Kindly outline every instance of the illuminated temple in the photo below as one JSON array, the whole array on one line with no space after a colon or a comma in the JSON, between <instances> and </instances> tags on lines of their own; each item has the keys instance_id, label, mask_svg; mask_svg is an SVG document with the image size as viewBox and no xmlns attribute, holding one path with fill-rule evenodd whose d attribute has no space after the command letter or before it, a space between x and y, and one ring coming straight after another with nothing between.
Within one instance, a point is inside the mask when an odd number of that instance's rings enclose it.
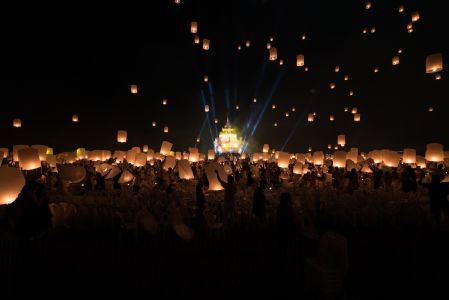
<instances>
[{"instance_id":1,"label":"illuminated temple","mask_svg":"<svg viewBox=\"0 0 449 300\"><path fill-rule=\"evenodd\" d=\"M236 129L231 126L228 118L226 125L222 129L220 133L218 138L215 139L214 143L215 151L218 153L241 153L243 145L242 138L238 136Z\"/></svg>"}]
</instances>

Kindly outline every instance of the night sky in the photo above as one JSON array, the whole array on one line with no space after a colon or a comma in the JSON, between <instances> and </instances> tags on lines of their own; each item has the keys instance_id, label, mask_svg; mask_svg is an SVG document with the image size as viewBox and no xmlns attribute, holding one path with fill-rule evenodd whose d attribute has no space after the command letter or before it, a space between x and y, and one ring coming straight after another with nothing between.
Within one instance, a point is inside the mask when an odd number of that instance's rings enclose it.
<instances>
[{"instance_id":1,"label":"night sky","mask_svg":"<svg viewBox=\"0 0 449 300\"><path fill-rule=\"evenodd\" d=\"M80 146L89 149L127 149L145 144L158 151L162 140L171 141L178 152L196 145L203 153L212 147L212 134L215 139L214 114L218 119L217 132L224 125L227 116L250 142L249 150L261 151L262 144L268 143L273 149L304 153L310 145L315 150L325 150L328 144L336 144L338 134L346 134L347 146L354 146L363 151L386 148L397 150L410 146L422 154L427 143L437 142L449 146L448 124L449 101L445 69L440 80L436 82L434 74L425 74L426 55L441 52L446 62L448 48L444 45L448 29L444 1L373 1L371 10L365 10L365 1L298 1L260 0L206 1L182 0L179 6L172 0L155 0L101 4L74 2L70 4L47 4L44 0L25 4L15 0L0 4L0 102L0 145L11 148L15 144L42 144L54 147L55 152L72 151ZM209 52L194 44L190 21L198 21L200 38L210 38L211 46ZM278 61L269 61L266 45L271 36L278 51ZM421 19L413 24L414 32L409 34L406 27L413 11L419 11ZM352 114L343 112L345 106L358 108L363 121L355 123ZM128 143L124 145L115 142L118 129L128 130ZM296 54L304 54L308 72L296 66ZM403 49L398 66L392 66L391 62L399 47ZM12 118L22 118L22 128L12 128ZM306 115L316 111L315 123L308 123ZM139 94L130 94L130 84L138 84ZM211 107L208 124L203 101ZM370 30L375 25L376 33L362 34L363 27ZM71 123L71 114L79 114L79 123ZM404 14L397 11L400 4L405 6ZM168 98L168 106L162 106L162 98ZM330 82L335 82L336 90L329 89ZM329 114L335 115L335 122L329 122ZM163 133L163 126L169 126L169 134ZM203 75L208 75L209 83L203 82ZM245 48L246 40L250 40L252 46ZM333 70L337 65L341 68L339 74ZM279 66L279 59L284 59L284 66ZM429 106L434 107L434 112L427 112ZM349 75L349 81L343 81L344 75ZM151 126L152 121L158 122L156 127ZM380 73L372 72L377 66Z\"/></svg>"}]
</instances>

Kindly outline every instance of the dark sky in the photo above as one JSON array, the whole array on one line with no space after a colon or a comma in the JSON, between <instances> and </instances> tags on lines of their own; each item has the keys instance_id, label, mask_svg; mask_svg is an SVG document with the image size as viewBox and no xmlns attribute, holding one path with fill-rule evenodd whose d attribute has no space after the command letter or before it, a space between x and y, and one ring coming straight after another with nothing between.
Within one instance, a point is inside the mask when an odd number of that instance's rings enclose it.
<instances>
[{"instance_id":1,"label":"dark sky","mask_svg":"<svg viewBox=\"0 0 449 300\"><path fill-rule=\"evenodd\" d=\"M427 55L441 51L447 59L447 14L442 1L372 1L372 9L365 10L365 1L303 1L255 0L205 1L183 0L180 6L172 0L124 1L119 4L98 4L79 2L47 4L43 0L25 4L15 0L0 4L0 102L0 146L11 147L15 144L43 144L54 147L56 152L69 151L81 146L91 149L127 149L133 146L147 144L158 150L163 139L173 142L176 151L197 145L203 152L212 147L211 131L215 135L212 106L219 121L219 128L224 125L227 116L248 138L255 127L251 141L256 149L266 142L275 148L293 152L306 151L310 145L315 149L325 149L328 143L336 144L337 134L346 134L348 146L357 146L362 150L387 148L399 150L410 146L423 153L426 143L439 142L449 146L448 124L449 102L445 69L439 82L425 72L425 59ZM207 52L193 42L189 23L194 20L199 22L199 36L211 39L211 49ZM266 45L271 35L284 65L269 61ZM419 11L421 19L414 24L414 33L408 34L406 28L412 11ZM362 115L362 122L354 123L352 114L343 112L345 106L356 106ZM128 144L116 144L116 132L120 129L128 130ZM201 94L211 107L210 122L201 129L205 116ZM296 67L296 56L304 53L309 72ZM403 49L400 66L393 67L390 61L399 47ZM139 85L139 95L131 95L129 87L133 82ZM22 118L22 128L12 128L12 118ZM362 28L376 26L376 34L362 34ZM317 112L316 122L312 123L306 121L308 112ZM79 114L80 121L77 125L70 121L73 113ZM293 107L297 110L287 118L283 115ZM406 7L401 15L397 9L401 3ZM161 106L162 98L168 98L168 106ZM336 122L329 122L329 114L335 114ZM209 77L208 85L201 80L206 73ZM169 126L169 134L163 134L163 125ZM331 82L336 82L336 90L328 89ZM251 48L243 47L248 38L251 42ZM429 106L434 106L434 113L426 112ZM336 65L340 66L340 73L333 72ZM348 94L350 89L356 93L352 98ZM276 110L271 109L271 103L276 103ZM342 81L347 73L350 81ZM379 73L372 72L375 67L379 67ZM304 32L308 39L300 40ZM158 127L150 126L154 119ZM195 142L201 131L201 141ZM257 105L251 102L257 96ZM234 110L237 103L241 110Z\"/></svg>"}]
</instances>

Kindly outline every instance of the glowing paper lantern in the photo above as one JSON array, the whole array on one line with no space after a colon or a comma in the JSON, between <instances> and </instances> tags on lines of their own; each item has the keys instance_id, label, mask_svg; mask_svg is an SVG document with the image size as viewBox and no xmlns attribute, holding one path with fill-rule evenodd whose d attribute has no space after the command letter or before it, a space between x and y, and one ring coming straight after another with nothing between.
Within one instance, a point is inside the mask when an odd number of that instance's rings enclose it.
<instances>
[{"instance_id":1,"label":"glowing paper lantern","mask_svg":"<svg viewBox=\"0 0 449 300\"><path fill-rule=\"evenodd\" d=\"M168 103L168 101L165 97L162 101L162 103L165 107Z\"/></svg>"},{"instance_id":2,"label":"glowing paper lantern","mask_svg":"<svg viewBox=\"0 0 449 300\"><path fill-rule=\"evenodd\" d=\"M180 179L184 179L189 180L194 179L194 177L191 166L187 160L179 160L177 163L178 174L179 174Z\"/></svg>"},{"instance_id":3,"label":"glowing paper lantern","mask_svg":"<svg viewBox=\"0 0 449 300\"><path fill-rule=\"evenodd\" d=\"M425 169L426 167L426 160L423 158L425 157L419 156L417 154L416 159L416 166L422 168L420 169Z\"/></svg>"},{"instance_id":4,"label":"glowing paper lantern","mask_svg":"<svg viewBox=\"0 0 449 300\"><path fill-rule=\"evenodd\" d=\"M212 162L208 164L207 164L205 168L205 172L208 180L209 182L209 191L216 191L223 190L223 188L217 178L217 174L215 173L216 169L218 171L218 175L222 181L227 182L227 175L225 171L223 166L216 162Z\"/></svg>"},{"instance_id":5,"label":"glowing paper lantern","mask_svg":"<svg viewBox=\"0 0 449 300\"><path fill-rule=\"evenodd\" d=\"M370 1L368 1L367 3L366 1L365 8L367 10L369 10L370 9L372 5Z\"/></svg>"},{"instance_id":6,"label":"glowing paper lantern","mask_svg":"<svg viewBox=\"0 0 449 300\"><path fill-rule=\"evenodd\" d=\"M375 33L376 32L376 28L374 27L371 28L371 33Z\"/></svg>"},{"instance_id":7,"label":"glowing paper lantern","mask_svg":"<svg viewBox=\"0 0 449 300\"><path fill-rule=\"evenodd\" d=\"M296 66L299 67L303 67L305 65L305 61L304 56L303 54L298 54L296 58Z\"/></svg>"},{"instance_id":8,"label":"glowing paper lantern","mask_svg":"<svg viewBox=\"0 0 449 300\"><path fill-rule=\"evenodd\" d=\"M18 152L18 155L20 166L23 170L31 170L36 169L41 167L41 162L39 158L39 155L38 150L27 147L27 148L20 149Z\"/></svg>"},{"instance_id":9,"label":"glowing paper lantern","mask_svg":"<svg viewBox=\"0 0 449 300\"><path fill-rule=\"evenodd\" d=\"M48 147L44 145L32 145L31 147L32 149L36 149L38 152L39 157L40 161L46 161L47 153L47 149Z\"/></svg>"},{"instance_id":10,"label":"glowing paper lantern","mask_svg":"<svg viewBox=\"0 0 449 300\"><path fill-rule=\"evenodd\" d=\"M426 73L435 73L439 72L443 70L443 58L441 53L438 53L434 54L427 56L426 61Z\"/></svg>"},{"instance_id":11,"label":"glowing paper lantern","mask_svg":"<svg viewBox=\"0 0 449 300\"><path fill-rule=\"evenodd\" d=\"M134 180L135 176L130 172L128 170L124 170L121 176L118 181L119 183L124 184L128 183Z\"/></svg>"},{"instance_id":12,"label":"glowing paper lantern","mask_svg":"<svg viewBox=\"0 0 449 300\"><path fill-rule=\"evenodd\" d=\"M84 167L80 166L76 166L68 164L61 164L63 165L58 164L57 166L59 175L62 180L67 181L71 183L77 183L81 182L85 179L86 175L86 170Z\"/></svg>"},{"instance_id":13,"label":"glowing paper lantern","mask_svg":"<svg viewBox=\"0 0 449 300\"><path fill-rule=\"evenodd\" d=\"M181 2L181 0L176 0L174 1L176 5L177 3L179 5Z\"/></svg>"},{"instance_id":14,"label":"glowing paper lantern","mask_svg":"<svg viewBox=\"0 0 449 300\"><path fill-rule=\"evenodd\" d=\"M426 160L432 162L440 162L444 161L444 153L443 146L442 144L434 143L430 143L432 144L427 144L426 148L425 157Z\"/></svg>"},{"instance_id":15,"label":"glowing paper lantern","mask_svg":"<svg viewBox=\"0 0 449 300\"><path fill-rule=\"evenodd\" d=\"M156 127L156 122L154 120L152 123L153 128L154 127Z\"/></svg>"},{"instance_id":16,"label":"glowing paper lantern","mask_svg":"<svg viewBox=\"0 0 449 300\"><path fill-rule=\"evenodd\" d=\"M412 22L417 22L420 18L419 12L417 10L415 13L414 11L411 15L411 18Z\"/></svg>"},{"instance_id":17,"label":"glowing paper lantern","mask_svg":"<svg viewBox=\"0 0 449 300\"><path fill-rule=\"evenodd\" d=\"M147 153L147 161L150 161L154 159L155 157L155 155L154 150L150 149L149 150Z\"/></svg>"},{"instance_id":18,"label":"glowing paper lantern","mask_svg":"<svg viewBox=\"0 0 449 300\"><path fill-rule=\"evenodd\" d=\"M331 122L335 120L334 116L332 115L330 115L329 119Z\"/></svg>"},{"instance_id":19,"label":"glowing paper lantern","mask_svg":"<svg viewBox=\"0 0 449 300\"><path fill-rule=\"evenodd\" d=\"M317 151L313 153L313 163L316 165L322 165L324 162L324 153L321 151Z\"/></svg>"},{"instance_id":20,"label":"glowing paper lantern","mask_svg":"<svg viewBox=\"0 0 449 300\"><path fill-rule=\"evenodd\" d=\"M268 153L269 151L269 145L268 144L264 144L263 147L263 151L261 152L265 153Z\"/></svg>"},{"instance_id":21,"label":"glowing paper lantern","mask_svg":"<svg viewBox=\"0 0 449 300\"><path fill-rule=\"evenodd\" d=\"M355 114L354 115L354 121L356 122L360 122L361 118L361 114L357 113Z\"/></svg>"},{"instance_id":22,"label":"glowing paper lantern","mask_svg":"<svg viewBox=\"0 0 449 300\"><path fill-rule=\"evenodd\" d=\"M405 5L400 5L398 10L400 14L401 13L404 12L405 7L403 6Z\"/></svg>"},{"instance_id":23,"label":"glowing paper lantern","mask_svg":"<svg viewBox=\"0 0 449 300\"><path fill-rule=\"evenodd\" d=\"M277 60L277 49L274 47L272 47L269 51L269 59L270 61L274 61Z\"/></svg>"},{"instance_id":24,"label":"glowing paper lantern","mask_svg":"<svg viewBox=\"0 0 449 300\"><path fill-rule=\"evenodd\" d=\"M56 167L57 165L57 161L56 156L52 154L48 154L47 157L47 164L51 167Z\"/></svg>"},{"instance_id":25,"label":"glowing paper lantern","mask_svg":"<svg viewBox=\"0 0 449 300\"><path fill-rule=\"evenodd\" d=\"M175 159L177 160L181 160L182 158L182 153L180 152L176 152L175 155Z\"/></svg>"},{"instance_id":26,"label":"glowing paper lantern","mask_svg":"<svg viewBox=\"0 0 449 300\"><path fill-rule=\"evenodd\" d=\"M149 145L143 145L143 152L146 152L144 153L148 152L149 147L147 146Z\"/></svg>"},{"instance_id":27,"label":"glowing paper lantern","mask_svg":"<svg viewBox=\"0 0 449 300\"><path fill-rule=\"evenodd\" d=\"M127 141L127 132L123 130L119 130L117 133L117 142L122 143L126 143Z\"/></svg>"},{"instance_id":28,"label":"glowing paper lantern","mask_svg":"<svg viewBox=\"0 0 449 300\"><path fill-rule=\"evenodd\" d=\"M408 164L415 164L416 162L416 151L415 149L405 148L403 151L403 153L402 162Z\"/></svg>"},{"instance_id":29,"label":"glowing paper lantern","mask_svg":"<svg viewBox=\"0 0 449 300\"><path fill-rule=\"evenodd\" d=\"M164 167L164 170L174 169L176 165L176 161L175 157L171 156L167 156L165 159L163 169Z\"/></svg>"},{"instance_id":30,"label":"glowing paper lantern","mask_svg":"<svg viewBox=\"0 0 449 300\"><path fill-rule=\"evenodd\" d=\"M278 167L283 168L288 168L290 159L290 154L285 152L279 152L278 160L277 165L278 163Z\"/></svg>"},{"instance_id":31,"label":"glowing paper lantern","mask_svg":"<svg viewBox=\"0 0 449 300\"><path fill-rule=\"evenodd\" d=\"M195 44L199 44L200 42L200 37L197 35L195 35L194 38L194 42Z\"/></svg>"},{"instance_id":32,"label":"glowing paper lantern","mask_svg":"<svg viewBox=\"0 0 449 300\"><path fill-rule=\"evenodd\" d=\"M400 61L400 60L399 56L394 56L392 59L392 65L394 66L399 65Z\"/></svg>"},{"instance_id":33,"label":"glowing paper lantern","mask_svg":"<svg viewBox=\"0 0 449 300\"><path fill-rule=\"evenodd\" d=\"M210 40L209 40L205 38L203 40L203 50L204 50L208 51L210 48Z\"/></svg>"},{"instance_id":34,"label":"glowing paper lantern","mask_svg":"<svg viewBox=\"0 0 449 300\"><path fill-rule=\"evenodd\" d=\"M332 149L332 145L330 144L328 144L327 148L330 149Z\"/></svg>"},{"instance_id":35,"label":"glowing paper lantern","mask_svg":"<svg viewBox=\"0 0 449 300\"><path fill-rule=\"evenodd\" d=\"M168 126L165 126L164 129L164 133L168 133Z\"/></svg>"},{"instance_id":36,"label":"glowing paper lantern","mask_svg":"<svg viewBox=\"0 0 449 300\"><path fill-rule=\"evenodd\" d=\"M344 81L348 81L349 80L349 76L347 75L344 76Z\"/></svg>"},{"instance_id":37,"label":"glowing paper lantern","mask_svg":"<svg viewBox=\"0 0 449 300\"><path fill-rule=\"evenodd\" d=\"M113 155L113 156L116 160L118 162L123 162L125 160L126 154L124 151L115 151Z\"/></svg>"},{"instance_id":38,"label":"glowing paper lantern","mask_svg":"<svg viewBox=\"0 0 449 300\"><path fill-rule=\"evenodd\" d=\"M204 108L204 110L206 113L209 112L209 105L205 105Z\"/></svg>"},{"instance_id":39,"label":"glowing paper lantern","mask_svg":"<svg viewBox=\"0 0 449 300\"><path fill-rule=\"evenodd\" d=\"M351 90L349 93L349 96L353 96L354 94L353 90L352 92Z\"/></svg>"},{"instance_id":40,"label":"glowing paper lantern","mask_svg":"<svg viewBox=\"0 0 449 300\"><path fill-rule=\"evenodd\" d=\"M130 87L131 94L136 94L138 93L138 89L137 84L131 84Z\"/></svg>"},{"instance_id":41,"label":"glowing paper lantern","mask_svg":"<svg viewBox=\"0 0 449 300\"><path fill-rule=\"evenodd\" d=\"M303 34L302 36L302 40L305 40L306 38L306 34Z\"/></svg>"},{"instance_id":42,"label":"glowing paper lantern","mask_svg":"<svg viewBox=\"0 0 449 300\"><path fill-rule=\"evenodd\" d=\"M384 162L385 166L390 167L394 167L394 168L398 166L400 159L400 157L398 153L394 151L387 150L387 151L382 150L382 158Z\"/></svg>"},{"instance_id":43,"label":"glowing paper lantern","mask_svg":"<svg viewBox=\"0 0 449 300\"><path fill-rule=\"evenodd\" d=\"M142 152L138 153L136 153L135 162L134 161L134 166L139 167L145 166L147 161L147 154Z\"/></svg>"},{"instance_id":44,"label":"glowing paper lantern","mask_svg":"<svg viewBox=\"0 0 449 300\"><path fill-rule=\"evenodd\" d=\"M314 114L313 113L309 113L308 115L308 119L307 117L308 122L313 122L314 120Z\"/></svg>"},{"instance_id":45,"label":"glowing paper lantern","mask_svg":"<svg viewBox=\"0 0 449 300\"><path fill-rule=\"evenodd\" d=\"M361 170L361 172L366 173L373 173L373 172L369 166L368 164L364 164Z\"/></svg>"},{"instance_id":46,"label":"glowing paper lantern","mask_svg":"<svg viewBox=\"0 0 449 300\"><path fill-rule=\"evenodd\" d=\"M346 142L345 135L338 135L337 140L337 144L343 147L345 146Z\"/></svg>"},{"instance_id":47,"label":"glowing paper lantern","mask_svg":"<svg viewBox=\"0 0 449 300\"><path fill-rule=\"evenodd\" d=\"M72 122L76 122L75 123L79 121L78 115L74 114L72 117Z\"/></svg>"},{"instance_id":48,"label":"glowing paper lantern","mask_svg":"<svg viewBox=\"0 0 449 300\"><path fill-rule=\"evenodd\" d=\"M271 43L267 43L267 49L270 50L271 48Z\"/></svg>"},{"instance_id":49,"label":"glowing paper lantern","mask_svg":"<svg viewBox=\"0 0 449 300\"><path fill-rule=\"evenodd\" d=\"M333 166L336 167L341 168L345 168L346 166L346 159L347 153L343 151L336 151L333 156Z\"/></svg>"},{"instance_id":50,"label":"glowing paper lantern","mask_svg":"<svg viewBox=\"0 0 449 300\"><path fill-rule=\"evenodd\" d=\"M351 148L349 152L347 154L346 158L347 160L351 160L352 162L357 163L358 159L358 148Z\"/></svg>"},{"instance_id":51,"label":"glowing paper lantern","mask_svg":"<svg viewBox=\"0 0 449 300\"><path fill-rule=\"evenodd\" d=\"M137 153L136 152L132 150L128 150L126 154L126 161L130 164L134 164L136 160Z\"/></svg>"},{"instance_id":52,"label":"glowing paper lantern","mask_svg":"<svg viewBox=\"0 0 449 300\"><path fill-rule=\"evenodd\" d=\"M250 46L250 40L247 40L245 44L245 45L248 49Z\"/></svg>"},{"instance_id":53,"label":"glowing paper lantern","mask_svg":"<svg viewBox=\"0 0 449 300\"><path fill-rule=\"evenodd\" d=\"M85 148L77 148L75 152L77 159L83 159L87 158L86 148L85 150Z\"/></svg>"},{"instance_id":54,"label":"glowing paper lantern","mask_svg":"<svg viewBox=\"0 0 449 300\"><path fill-rule=\"evenodd\" d=\"M301 175L303 174L303 164L298 162L294 165L293 172L294 174Z\"/></svg>"},{"instance_id":55,"label":"glowing paper lantern","mask_svg":"<svg viewBox=\"0 0 449 300\"><path fill-rule=\"evenodd\" d=\"M375 68L374 69L374 73L378 73L379 72L379 68L377 67Z\"/></svg>"},{"instance_id":56,"label":"glowing paper lantern","mask_svg":"<svg viewBox=\"0 0 449 300\"><path fill-rule=\"evenodd\" d=\"M163 141L161 145L160 152L161 154L165 155L169 155L172 147L173 145L173 144L167 141Z\"/></svg>"},{"instance_id":57,"label":"glowing paper lantern","mask_svg":"<svg viewBox=\"0 0 449 300\"><path fill-rule=\"evenodd\" d=\"M198 31L198 23L196 21L192 21L191 24L191 25L190 29L191 33L196 34Z\"/></svg>"},{"instance_id":58,"label":"glowing paper lantern","mask_svg":"<svg viewBox=\"0 0 449 300\"><path fill-rule=\"evenodd\" d=\"M22 126L21 119L17 118L13 120L13 127L18 128L20 128Z\"/></svg>"},{"instance_id":59,"label":"glowing paper lantern","mask_svg":"<svg viewBox=\"0 0 449 300\"><path fill-rule=\"evenodd\" d=\"M442 78L440 73L436 73L438 74L435 74L435 80L441 80L441 78Z\"/></svg>"},{"instance_id":60,"label":"glowing paper lantern","mask_svg":"<svg viewBox=\"0 0 449 300\"><path fill-rule=\"evenodd\" d=\"M205 82L208 82L208 77L206 74L203 78L204 83Z\"/></svg>"},{"instance_id":61,"label":"glowing paper lantern","mask_svg":"<svg viewBox=\"0 0 449 300\"><path fill-rule=\"evenodd\" d=\"M239 110L239 105L236 105L235 109L236 107L236 110Z\"/></svg>"},{"instance_id":62,"label":"glowing paper lantern","mask_svg":"<svg viewBox=\"0 0 449 300\"><path fill-rule=\"evenodd\" d=\"M330 85L330 89L335 89L336 86L335 83L331 83Z\"/></svg>"},{"instance_id":63,"label":"glowing paper lantern","mask_svg":"<svg viewBox=\"0 0 449 300\"><path fill-rule=\"evenodd\" d=\"M102 176L106 176L112 169L112 166L110 164L104 163L96 166L96 172L101 173Z\"/></svg>"},{"instance_id":64,"label":"glowing paper lantern","mask_svg":"<svg viewBox=\"0 0 449 300\"><path fill-rule=\"evenodd\" d=\"M1 160L1 158L7 158L9 155L9 149L7 148L0 148L0 154L1 152L0 158L0 162Z\"/></svg>"},{"instance_id":65,"label":"glowing paper lantern","mask_svg":"<svg viewBox=\"0 0 449 300\"><path fill-rule=\"evenodd\" d=\"M25 184L25 179L23 173L19 169L11 167L5 166L0 167L0 205L9 204L15 201Z\"/></svg>"},{"instance_id":66,"label":"glowing paper lantern","mask_svg":"<svg viewBox=\"0 0 449 300\"><path fill-rule=\"evenodd\" d=\"M274 124L274 127L277 127L278 125L278 123L276 121Z\"/></svg>"},{"instance_id":67,"label":"glowing paper lantern","mask_svg":"<svg viewBox=\"0 0 449 300\"><path fill-rule=\"evenodd\" d=\"M189 161L192 162L198 162L199 160L199 153L197 148L190 148L189 151Z\"/></svg>"},{"instance_id":68,"label":"glowing paper lantern","mask_svg":"<svg viewBox=\"0 0 449 300\"><path fill-rule=\"evenodd\" d=\"M115 177L119 174L121 173L121 169L118 167L114 165L112 165L110 170L107 174L105 178L106 179L111 179Z\"/></svg>"},{"instance_id":69,"label":"glowing paper lantern","mask_svg":"<svg viewBox=\"0 0 449 300\"><path fill-rule=\"evenodd\" d=\"M213 149L209 149L208 152L208 160L214 160L215 158L215 151Z\"/></svg>"}]
</instances>

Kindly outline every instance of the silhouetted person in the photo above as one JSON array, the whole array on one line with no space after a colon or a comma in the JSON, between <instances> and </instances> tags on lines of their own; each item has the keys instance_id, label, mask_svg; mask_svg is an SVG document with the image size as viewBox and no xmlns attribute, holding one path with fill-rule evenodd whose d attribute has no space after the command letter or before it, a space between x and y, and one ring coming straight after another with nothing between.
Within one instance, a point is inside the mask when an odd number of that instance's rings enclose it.
<instances>
[{"instance_id":1,"label":"silhouetted person","mask_svg":"<svg viewBox=\"0 0 449 300\"><path fill-rule=\"evenodd\" d=\"M198 183L196 186L196 208L195 217L193 221L193 226L197 236L202 237L204 236L206 228L206 222L204 214L205 206L205 196L203 190L203 185L202 181L198 181Z\"/></svg>"},{"instance_id":2,"label":"silhouetted person","mask_svg":"<svg viewBox=\"0 0 449 300\"><path fill-rule=\"evenodd\" d=\"M224 200L223 213L224 211L224 219L226 223L228 226L232 224L234 220L235 204L235 195L237 191L237 190L234 184L234 180L233 176L229 175L228 175L227 179L227 183L225 182L221 179L217 170L215 170L218 180L222 186L223 186L225 191L224 192L225 195Z\"/></svg>"},{"instance_id":3,"label":"silhouetted person","mask_svg":"<svg viewBox=\"0 0 449 300\"><path fill-rule=\"evenodd\" d=\"M276 227L275 231L277 236L280 240L290 240L296 236L296 226L295 222L291 196L289 192L285 192L280 195L280 203L277 212Z\"/></svg>"},{"instance_id":4,"label":"silhouetted person","mask_svg":"<svg viewBox=\"0 0 449 300\"><path fill-rule=\"evenodd\" d=\"M349 174L348 173L349 183L347 187L347 191L349 194L353 194L354 190L357 190L359 187L358 175L356 169L352 168Z\"/></svg>"},{"instance_id":5,"label":"silhouetted person","mask_svg":"<svg viewBox=\"0 0 449 300\"><path fill-rule=\"evenodd\" d=\"M373 188L375 189L379 189L382 185L383 171L381 170L374 170L373 183Z\"/></svg>"},{"instance_id":6,"label":"silhouetted person","mask_svg":"<svg viewBox=\"0 0 449 300\"><path fill-rule=\"evenodd\" d=\"M105 180L101 173L97 172L96 174L96 178L95 191L105 191Z\"/></svg>"},{"instance_id":7,"label":"silhouetted person","mask_svg":"<svg viewBox=\"0 0 449 300\"><path fill-rule=\"evenodd\" d=\"M44 185L35 181L28 181L22 189L16 200L8 206L8 215L13 231L21 238L27 239L39 237L52 227L52 217L45 191Z\"/></svg>"},{"instance_id":8,"label":"silhouetted person","mask_svg":"<svg viewBox=\"0 0 449 300\"><path fill-rule=\"evenodd\" d=\"M416 177L414 172L411 166L406 166L406 167L403 172L401 177L402 185L401 187L402 191L406 193L411 192L416 192L417 185L416 181Z\"/></svg>"},{"instance_id":9,"label":"silhouetted person","mask_svg":"<svg viewBox=\"0 0 449 300\"><path fill-rule=\"evenodd\" d=\"M429 197L430 203L430 210L433 218L438 229L439 228L441 217L442 211L449 218L449 203L447 199L447 195L449 194L449 183L441 183L439 174L433 174L432 179L430 183L421 183L423 186L428 188Z\"/></svg>"},{"instance_id":10,"label":"silhouetted person","mask_svg":"<svg viewBox=\"0 0 449 300\"><path fill-rule=\"evenodd\" d=\"M264 192L264 191L266 187L266 179L262 178L259 184L259 186L255 189L253 197L253 205L252 212L256 219L256 223L261 224L265 223L266 213L266 198Z\"/></svg>"}]
</instances>

